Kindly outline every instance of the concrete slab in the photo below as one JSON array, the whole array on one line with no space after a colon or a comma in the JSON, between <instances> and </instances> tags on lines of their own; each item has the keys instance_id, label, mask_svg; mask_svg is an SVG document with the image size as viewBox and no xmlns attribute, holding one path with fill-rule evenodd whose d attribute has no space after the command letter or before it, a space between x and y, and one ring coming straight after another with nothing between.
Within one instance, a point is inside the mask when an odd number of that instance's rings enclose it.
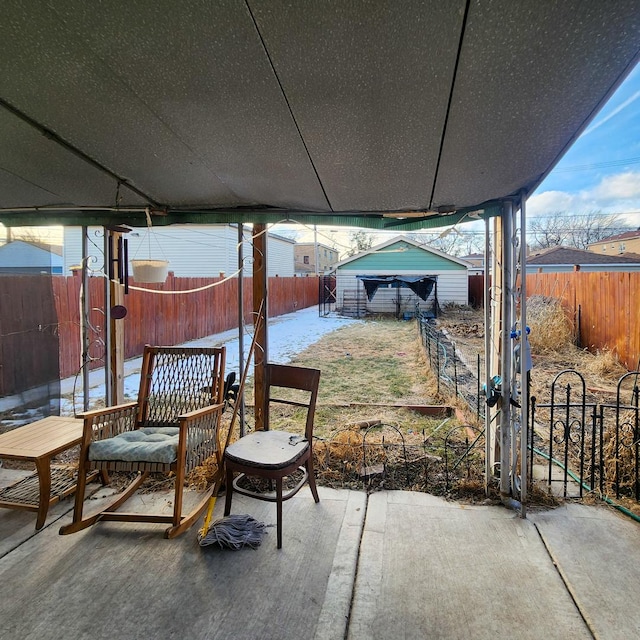
<instances>
[{"instance_id":1,"label":"concrete slab","mask_svg":"<svg viewBox=\"0 0 640 640\"><path fill-rule=\"evenodd\" d=\"M547 512L532 512L526 521L504 507L463 506L427 494L404 492L363 493L320 488L321 504L315 505L307 488L284 505L284 549L276 550L275 526L259 549L233 551L197 545L197 526L176 540L163 539L164 525L105 522L74 535L58 536L58 528L71 520L71 499L55 506L45 528L35 535L33 514L0 509L0 531L5 555L0 557L0 583L4 586L0 606L0 637L44 640L56 638L255 639L369 640L395 638L489 639L506 638L640 638L640 615L633 609L633 598L640 590L640 573L635 570L640 558L639 525L608 509L572 504ZM232 512L248 513L270 525L275 524L275 505L236 495ZM160 492L140 496L128 507L170 511L172 494ZM107 486L87 501L89 511L111 490ZM224 501L218 500L215 517L221 517Z\"/></svg>"},{"instance_id":2,"label":"concrete slab","mask_svg":"<svg viewBox=\"0 0 640 640\"><path fill-rule=\"evenodd\" d=\"M563 498L580 498L580 484L576 482L567 474L567 482L565 486L564 470L554 464L551 467L551 481L550 490L553 495ZM532 471L534 481L542 482L548 487L549 477L549 467L546 465L534 465Z\"/></svg>"},{"instance_id":3,"label":"concrete slab","mask_svg":"<svg viewBox=\"0 0 640 640\"><path fill-rule=\"evenodd\" d=\"M0 579L5 595L0 601L0 637L43 640L56 638L155 638L226 639L230 638L297 639L304 637L344 638L352 594L359 536L365 511L365 493L321 489L321 502L316 505L306 489L284 505L284 549L276 550L275 527L258 550L231 551L197 545L196 527L174 541L162 538L165 525L142 525L126 523L100 523L76 535L58 536L58 527L48 527L3 558L0 564ZM248 513L269 524L275 524L275 505L235 495L233 513ZM221 500L216 506L216 517L222 513Z\"/></svg>"},{"instance_id":4,"label":"concrete slab","mask_svg":"<svg viewBox=\"0 0 640 640\"><path fill-rule=\"evenodd\" d=\"M38 533L35 528L36 520L36 512L23 510L0 508L0 558L9 553ZM44 527L54 526L57 530L61 525L59 521L65 515L70 513L73 508L73 496L69 496L49 508ZM9 486L28 476L33 475L34 471L0 468L0 488ZM87 488L87 496L92 496L101 486L97 483L91 483Z\"/></svg>"},{"instance_id":5,"label":"concrete slab","mask_svg":"<svg viewBox=\"0 0 640 640\"><path fill-rule=\"evenodd\" d=\"M553 511L532 514L528 517L536 526L570 592L581 610L595 637L612 640L636 638L640 637L640 611L636 605L636 599L640 591L640 524L610 508L569 503Z\"/></svg>"},{"instance_id":6,"label":"concrete slab","mask_svg":"<svg viewBox=\"0 0 640 640\"><path fill-rule=\"evenodd\" d=\"M389 492L370 495L361 547L357 578L348 635L349 640L363 640L397 638L441 639L551 638L570 637L575 639L592 637L548 556L534 525L502 507L467 507L424 494L403 492Z\"/></svg>"}]
</instances>

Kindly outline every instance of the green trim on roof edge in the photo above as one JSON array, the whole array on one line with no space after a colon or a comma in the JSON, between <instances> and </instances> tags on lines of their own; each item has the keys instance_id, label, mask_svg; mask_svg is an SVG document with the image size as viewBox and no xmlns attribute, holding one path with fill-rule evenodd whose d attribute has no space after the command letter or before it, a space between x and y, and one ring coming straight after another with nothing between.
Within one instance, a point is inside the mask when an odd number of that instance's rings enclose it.
<instances>
[{"instance_id":1,"label":"green trim on roof edge","mask_svg":"<svg viewBox=\"0 0 640 640\"><path fill-rule=\"evenodd\" d=\"M403 219L384 217L385 212L362 212L328 213L289 210L267 209L173 210L160 214L153 212L153 226L162 226L177 224L202 224L257 223L271 224L282 223L296 223L367 228L375 230L389 230L408 231L441 227L469 221L467 214L482 208L485 212L479 215L482 219L499 215L501 211L500 202L479 207L460 209L453 213L417 219L415 217ZM104 226L120 224L136 227L147 227L147 222L144 209L134 211L130 210L78 209L47 209L43 208L27 211L0 211L0 222L8 227L53 225L70 226Z\"/></svg>"}]
</instances>

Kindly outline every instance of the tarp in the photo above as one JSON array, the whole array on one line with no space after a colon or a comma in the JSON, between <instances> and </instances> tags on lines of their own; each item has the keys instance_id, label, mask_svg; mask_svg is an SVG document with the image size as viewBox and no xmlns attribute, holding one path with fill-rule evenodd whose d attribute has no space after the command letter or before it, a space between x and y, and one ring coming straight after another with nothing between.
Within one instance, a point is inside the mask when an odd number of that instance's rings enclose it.
<instances>
[{"instance_id":1,"label":"tarp","mask_svg":"<svg viewBox=\"0 0 640 640\"><path fill-rule=\"evenodd\" d=\"M437 281L437 276L357 276L363 283L366 291L368 300L372 300L379 286L385 284L394 284L397 286L405 286L409 288L424 301L426 301Z\"/></svg>"}]
</instances>

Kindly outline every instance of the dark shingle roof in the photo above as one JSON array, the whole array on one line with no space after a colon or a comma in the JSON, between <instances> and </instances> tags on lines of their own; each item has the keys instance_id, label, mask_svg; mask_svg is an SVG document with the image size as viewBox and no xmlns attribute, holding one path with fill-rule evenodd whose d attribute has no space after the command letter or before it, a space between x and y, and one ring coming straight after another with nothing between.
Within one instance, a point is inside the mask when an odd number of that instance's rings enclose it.
<instances>
[{"instance_id":1,"label":"dark shingle roof","mask_svg":"<svg viewBox=\"0 0 640 640\"><path fill-rule=\"evenodd\" d=\"M640 256L628 253L623 255L609 255L583 250L565 247L554 247L548 250L541 251L531 254L527 257L527 263L543 265L548 264L570 264L574 265L591 264L635 264L640 263Z\"/></svg>"},{"instance_id":2,"label":"dark shingle roof","mask_svg":"<svg viewBox=\"0 0 640 640\"><path fill-rule=\"evenodd\" d=\"M640 237L640 228L637 229L610 236L593 243L591 243L592 245L605 243L615 241Z\"/></svg>"}]
</instances>

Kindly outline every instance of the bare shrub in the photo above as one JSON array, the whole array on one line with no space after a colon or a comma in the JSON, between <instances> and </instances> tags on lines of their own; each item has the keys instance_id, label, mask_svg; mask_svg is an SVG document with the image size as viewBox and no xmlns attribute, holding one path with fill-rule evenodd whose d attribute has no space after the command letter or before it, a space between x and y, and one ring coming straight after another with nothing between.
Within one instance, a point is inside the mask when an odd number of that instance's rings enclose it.
<instances>
[{"instance_id":1,"label":"bare shrub","mask_svg":"<svg viewBox=\"0 0 640 640\"><path fill-rule=\"evenodd\" d=\"M545 296L531 296L527 301L527 323L531 330L529 339L533 352L542 353L562 351L574 345L574 332L572 324L558 299Z\"/></svg>"},{"instance_id":2,"label":"bare shrub","mask_svg":"<svg viewBox=\"0 0 640 640\"><path fill-rule=\"evenodd\" d=\"M585 364L586 373L590 374L596 378L605 379L618 379L628 372L625 367L620 363L617 354L611 350L606 348L597 351Z\"/></svg>"}]
</instances>

